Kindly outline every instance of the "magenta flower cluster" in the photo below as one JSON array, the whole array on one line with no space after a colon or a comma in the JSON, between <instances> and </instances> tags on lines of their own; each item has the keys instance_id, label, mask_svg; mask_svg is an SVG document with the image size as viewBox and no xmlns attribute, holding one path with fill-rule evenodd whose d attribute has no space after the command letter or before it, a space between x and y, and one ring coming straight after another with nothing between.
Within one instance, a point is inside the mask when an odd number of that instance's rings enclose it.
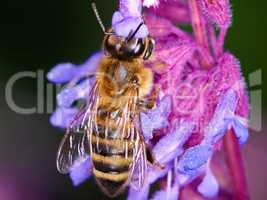
<instances>
[{"instance_id":1,"label":"magenta flower cluster","mask_svg":"<svg viewBox=\"0 0 267 200\"><path fill-rule=\"evenodd\" d=\"M241 74L239 61L235 56L223 49L224 40L228 29L231 24L232 15L229 0L120 0L119 10L114 13L112 21L112 27L116 34L127 37L144 19L145 22L135 36L141 38L149 35L156 40L156 46L152 58L145 62L146 67L150 67L155 74L155 84L160 85L161 90L156 109L146 113L141 113L142 128L146 143L151 145L155 158L161 165L166 166L162 170L157 168L149 167L146 181L142 188L137 191L133 188L129 188L128 200L148 200L150 186L161 178L166 177L166 186L152 196L152 200L178 200L180 189L190 183L204 173L204 177L196 189L203 197L213 197L217 195L219 186L210 168L211 158L215 151L219 149L222 138L229 129L233 129L240 144L244 144L248 139L247 119L249 111L248 101L243 78ZM103 52L98 52L83 64L79 66L69 63L59 64L50 71L47 76L50 81L58 84L69 83L67 87L58 94L57 98L58 108L51 117L52 125L65 129L79 110L72 104L78 100L86 98L95 80L94 76ZM89 157L82 160L77 160L70 174L74 185L78 185L91 176L90 172L91 162ZM192 26L192 33L185 31L176 25L187 24Z\"/></svg>"}]
</instances>

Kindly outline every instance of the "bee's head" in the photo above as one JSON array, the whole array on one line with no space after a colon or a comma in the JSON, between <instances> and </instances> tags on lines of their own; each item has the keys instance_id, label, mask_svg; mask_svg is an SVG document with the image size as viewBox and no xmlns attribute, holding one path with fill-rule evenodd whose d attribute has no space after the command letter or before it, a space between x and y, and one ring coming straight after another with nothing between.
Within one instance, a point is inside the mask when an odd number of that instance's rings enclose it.
<instances>
[{"instance_id":1,"label":"bee's head","mask_svg":"<svg viewBox=\"0 0 267 200\"><path fill-rule=\"evenodd\" d=\"M104 41L104 49L107 54L115 58L117 58L123 60L129 60L142 57L144 59L148 59L152 53L152 51L154 47L154 42L150 37L142 38L128 37L128 38L115 35L116 34L113 34L105 36Z\"/></svg>"},{"instance_id":2,"label":"bee's head","mask_svg":"<svg viewBox=\"0 0 267 200\"><path fill-rule=\"evenodd\" d=\"M135 38L135 37L137 33L143 25L145 23L141 22L137 28L129 33L128 37L122 37L117 35L111 30L107 32L101 19L96 7L96 5L93 1L92 6L92 8L95 14L97 20L101 28L105 35L103 43L104 43L104 49L105 53L115 58L117 58L123 60L131 60L131 59L143 57L143 59L147 59L151 56L154 46L154 41L153 39L149 37L143 38Z\"/></svg>"}]
</instances>

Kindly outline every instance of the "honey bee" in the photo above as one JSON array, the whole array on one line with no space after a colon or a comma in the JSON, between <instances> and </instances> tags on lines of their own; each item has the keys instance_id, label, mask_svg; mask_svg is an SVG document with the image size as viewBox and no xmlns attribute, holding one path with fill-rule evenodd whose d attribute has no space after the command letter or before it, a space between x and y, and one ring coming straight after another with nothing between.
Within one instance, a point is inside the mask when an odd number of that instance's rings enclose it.
<instances>
[{"instance_id":1,"label":"honey bee","mask_svg":"<svg viewBox=\"0 0 267 200\"><path fill-rule=\"evenodd\" d=\"M115 197L124 191L126 187L130 185L137 189L141 187L145 180L148 163L155 164L154 160L145 144L140 122L140 112L146 111L155 107L155 103L157 98L157 93L153 88L153 74L151 70L144 67L143 61L147 59L151 56L154 45L153 39L148 36L145 38L135 38L135 35L139 30L143 23L130 33L128 37L122 37L115 34L112 30L106 31L96 9L95 4L92 4L97 18L105 34L103 44L105 54L101 60L96 75L96 82L94 86L91 90L86 103L68 128L59 148L57 158L57 167L60 173L69 173L76 160L83 159L88 155L92 161L93 165L92 171L97 183L104 193L110 197Z\"/></svg>"}]
</instances>

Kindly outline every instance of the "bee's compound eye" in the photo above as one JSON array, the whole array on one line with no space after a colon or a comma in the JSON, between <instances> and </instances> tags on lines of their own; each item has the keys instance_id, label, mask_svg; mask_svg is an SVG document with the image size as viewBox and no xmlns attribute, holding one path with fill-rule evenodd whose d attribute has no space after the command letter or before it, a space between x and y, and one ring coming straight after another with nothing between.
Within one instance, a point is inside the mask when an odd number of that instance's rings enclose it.
<instances>
[{"instance_id":1,"label":"bee's compound eye","mask_svg":"<svg viewBox=\"0 0 267 200\"><path fill-rule=\"evenodd\" d=\"M148 45L148 47L147 48L143 59L145 60L149 59L150 55L151 56L155 45L155 41L151 38L149 38Z\"/></svg>"},{"instance_id":2,"label":"bee's compound eye","mask_svg":"<svg viewBox=\"0 0 267 200\"><path fill-rule=\"evenodd\" d=\"M122 41L121 37L119 37L115 35L110 35L106 37L104 41L104 47L106 52L113 56L116 56L117 55L119 50L121 47L121 39Z\"/></svg>"},{"instance_id":3,"label":"bee's compound eye","mask_svg":"<svg viewBox=\"0 0 267 200\"><path fill-rule=\"evenodd\" d=\"M133 39L127 43L127 46L125 50L130 57L138 57L142 55L144 53L145 49L145 44L144 39L140 39L136 38L134 39Z\"/></svg>"}]
</instances>

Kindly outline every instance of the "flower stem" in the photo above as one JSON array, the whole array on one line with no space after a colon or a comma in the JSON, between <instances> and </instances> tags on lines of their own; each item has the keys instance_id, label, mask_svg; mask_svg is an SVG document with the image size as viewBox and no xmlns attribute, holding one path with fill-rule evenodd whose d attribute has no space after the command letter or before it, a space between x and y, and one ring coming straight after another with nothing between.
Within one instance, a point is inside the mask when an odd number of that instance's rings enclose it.
<instances>
[{"instance_id":1,"label":"flower stem","mask_svg":"<svg viewBox=\"0 0 267 200\"><path fill-rule=\"evenodd\" d=\"M222 28L220 31L217 42L216 53L215 53L218 58L223 52L223 47L225 40L225 38L228 28Z\"/></svg>"},{"instance_id":2,"label":"flower stem","mask_svg":"<svg viewBox=\"0 0 267 200\"><path fill-rule=\"evenodd\" d=\"M197 0L189 0L189 5L191 13L191 18L193 30L195 37L199 46L200 46L208 51L209 49L208 41L207 37L206 28L205 29L206 24L204 20L202 14L201 16L200 10L198 5ZM203 64L205 68L210 68L211 64L209 60L202 56L202 64Z\"/></svg>"},{"instance_id":3,"label":"flower stem","mask_svg":"<svg viewBox=\"0 0 267 200\"><path fill-rule=\"evenodd\" d=\"M215 31L212 25L209 25L208 28L208 32L210 44L212 50L213 56L217 53L215 52L217 48L217 40L216 36Z\"/></svg>"},{"instance_id":4,"label":"flower stem","mask_svg":"<svg viewBox=\"0 0 267 200\"><path fill-rule=\"evenodd\" d=\"M231 175L234 188L234 199L237 200L248 200L250 199L248 190L247 185L246 178L243 165L241 152L240 151L239 144L235 135L234 130L230 129L227 133L224 138L224 147L226 158L227 164Z\"/></svg>"}]
</instances>

